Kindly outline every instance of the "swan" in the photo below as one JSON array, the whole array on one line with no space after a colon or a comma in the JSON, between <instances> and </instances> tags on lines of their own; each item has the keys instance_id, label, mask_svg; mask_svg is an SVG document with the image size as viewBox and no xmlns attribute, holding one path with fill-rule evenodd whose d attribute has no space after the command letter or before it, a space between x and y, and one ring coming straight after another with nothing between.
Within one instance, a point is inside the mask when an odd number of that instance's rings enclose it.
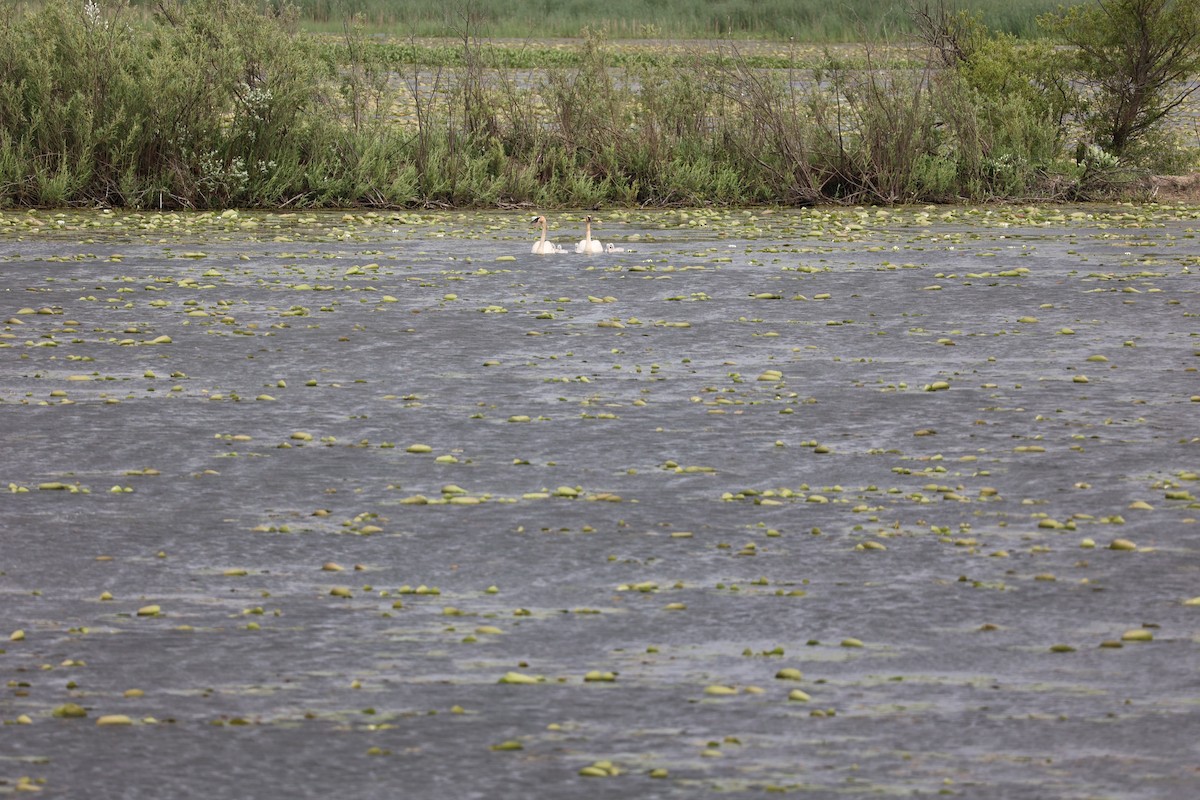
<instances>
[{"instance_id":1,"label":"swan","mask_svg":"<svg viewBox=\"0 0 1200 800\"><path fill-rule=\"evenodd\" d=\"M616 246L611 242L605 246L605 252L610 254L615 253L621 253L625 252L625 248Z\"/></svg>"},{"instance_id":2,"label":"swan","mask_svg":"<svg viewBox=\"0 0 1200 800\"><path fill-rule=\"evenodd\" d=\"M547 240L548 228L548 224L545 216L537 216L531 220L531 224L541 224L541 236L539 240L532 245L531 252L535 254L553 254L565 252L562 248Z\"/></svg>"},{"instance_id":3,"label":"swan","mask_svg":"<svg viewBox=\"0 0 1200 800\"><path fill-rule=\"evenodd\" d=\"M577 243L575 247L575 252L583 254L599 254L604 252L604 246L600 241L591 238L591 230L592 216L588 214L585 218L586 227L584 239Z\"/></svg>"}]
</instances>

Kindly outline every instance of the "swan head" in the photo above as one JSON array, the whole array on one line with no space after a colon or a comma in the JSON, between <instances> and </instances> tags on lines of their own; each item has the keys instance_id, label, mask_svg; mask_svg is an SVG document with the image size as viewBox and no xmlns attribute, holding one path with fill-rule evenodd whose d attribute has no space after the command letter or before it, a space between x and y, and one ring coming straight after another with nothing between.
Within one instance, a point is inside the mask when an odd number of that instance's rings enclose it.
<instances>
[{"instance_id":1,"label":"swan head","mask_svg":"<svg viewBox=\"0 0 1200 800\"><path fill-rule=\"evenodd\" d=\"M538 215L534 217L530 220L530 224L534 225L546 222L546 217Z\"/></svg>"}]
</instances>

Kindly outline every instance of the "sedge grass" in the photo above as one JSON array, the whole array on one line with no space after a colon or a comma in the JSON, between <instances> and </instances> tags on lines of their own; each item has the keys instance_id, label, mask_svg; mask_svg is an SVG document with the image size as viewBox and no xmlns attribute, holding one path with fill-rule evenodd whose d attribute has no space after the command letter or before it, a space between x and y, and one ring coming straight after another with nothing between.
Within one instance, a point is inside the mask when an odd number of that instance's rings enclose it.
<instances>
[{"instance_id":1,"label":"sedge grass","mask_svg":"<svg viewBox=\"0 0 1200 800\"><path fill-rule=\"evenodd\" d=\"M462 0L445 4L432 4L418 0L298 0L301 17L314 30L337 31L350 16L358 15L370 31L425 36L450 36L468 24L481 35L525 39L580 37L585 29L606 34L609 38L750 38L819 43L855 42L880 36L911 33L912 28L903 2L880 3L873 0L842 0L834 4L820 0L649 0L567 0L551 3L540 0ZM1018 36L1037 35L1036 17L1064 5L1058 0L974 0L951 5L973 12L990 29Z\"/></svg>"}]
</instances>

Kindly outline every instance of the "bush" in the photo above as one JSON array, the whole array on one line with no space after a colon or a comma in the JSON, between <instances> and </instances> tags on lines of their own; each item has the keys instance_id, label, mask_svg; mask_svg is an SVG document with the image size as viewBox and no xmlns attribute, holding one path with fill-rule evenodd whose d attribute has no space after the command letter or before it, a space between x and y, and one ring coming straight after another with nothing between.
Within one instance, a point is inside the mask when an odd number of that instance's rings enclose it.
<instances>
[{"instance_id":1,"label":"bush","mask_svg":"<svg viewBox=\"0 0 1200 800\"><path fill-rule=\"evenodd\" d=\"M1117 157L1131 156L1143 161L1147 151L1141 147L1173 110L1180 106L1198 87L1190 81L1200 67L1200 0L1109 0L1103 3L1077 5L1041 19L1043 25L1072 47L1073 66L1089 90L1087 103L1082 107L1082 123L1096 144Z\"/></svg>"},{"instance_id":2,"label":"bush","mask_svg":"<svg viewBox=\"0 0 1200 800\"><path fill-rule=\"evenodd\" d=\"M810 76L793 69L768 69L735 51L624 63L618 68L603 37L591 36L554 66L517 76L503 68L499 49L477 40L468 19L456 55L441 47L437 66L409 65L390 48L369 47L360 28L347 26L337 47L297 33L292 11L260 13L250 0L166 1L145 25L126 25L124 6L105 11L90 1L50 0L44 8L0 21L0 204L93 204L139 207L308 206L597 206L615 204L879 203L1070 197L1110 191L1131 173L1090 156L1073 161L1063 154L1077 100L1063 77L1063 55L1052 48L986 32L968 16L942 15L949 37L931 41L925 66L879 65L870 46L854 67L829 56ZM1158 129L1147 129L1138 146L1164 141Z\"/></svg>"}]
</instances>

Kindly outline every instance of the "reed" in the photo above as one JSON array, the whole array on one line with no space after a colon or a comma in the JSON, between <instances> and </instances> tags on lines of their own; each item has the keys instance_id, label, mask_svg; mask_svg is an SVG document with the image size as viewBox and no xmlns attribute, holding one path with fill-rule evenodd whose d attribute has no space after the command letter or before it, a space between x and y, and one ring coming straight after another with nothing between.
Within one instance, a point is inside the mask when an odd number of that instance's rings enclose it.
<instances>
[{"instance_id":1,"label":"reed","mask_svg":"<svg viewBox=\"0 0 1200 800\"><path fill-rule=\"evenodd\" d=\"M452 36L469 17L484 35L525 40L580 38L588 31L601 33L612 39L757 39L822 44L858 42L883 36L903 38L915 32L904 2L881 3L874 0L736 0L568 0L550 3L540 0L456 0L443 4L414 0L294 0L300 25L309 32L340 33L347 22L357 18L368 33L428 37ZM1041 36L1036 17L1085 0L961 0L953 5L975 13L988 29L1026 38ZM157 0L129 0L129 16L149 20L159 5ZM8 0L7 6L39 9L51 0ZM284 7L282 0L255 0L259 10L265 13Z\"/></svg>"},{"instance_id":2,"label":"reed","mask_svg":"<svg viewBox=\"0 0 1200 800\"><path fill-rule=\"evenodd\" d=\"M529 39L580 37L585 28L615 38L758 38L820 43L858 42L884 34L903 35L914 30L902 3L881 3L876 0L735 0L563 0L551 4L540 0L454 0L446 5L415 0L297 0L302 19L315 30L337 31L344 20L358 14L371 32L412 33L421 36L443 36L457 28L464 17L472 17L485 35ZM1020 36L1037 36L1036 17L1064 5L1060 0L974 0L960 4L978 15L990 29Z\"/></svg>"}]
</instances>

